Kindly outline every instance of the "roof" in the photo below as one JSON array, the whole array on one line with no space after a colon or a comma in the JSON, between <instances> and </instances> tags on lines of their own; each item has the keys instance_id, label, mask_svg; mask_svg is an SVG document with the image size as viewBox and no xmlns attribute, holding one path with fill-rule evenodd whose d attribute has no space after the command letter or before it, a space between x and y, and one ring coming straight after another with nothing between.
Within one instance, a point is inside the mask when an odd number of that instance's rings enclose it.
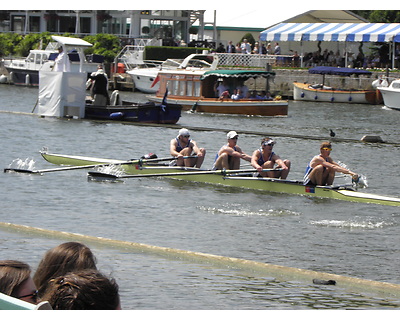
<instances>
[{"instance_id":1,"label":"roof","mask_svg":"<svg viewBox=\"0 0 400 320\"><path fill-rule=\"evenodd\" d=\"M259 77L266 77L275 76L275 72L264 71L254 70L228 70L222 69L224 70L214 70L206 71L202 77L202 79L203 79L209 76L226 77L244 78Z\"/></svg>"},{"instance_id":2,"label":"roof","mask_svg":"<svg viewBox=\"0 0 400 320\"><path fill-rule=\"evenodd\" d=\"M58 36L52 36L53 39L59 43L63 45L69 46L82 47L91 47L92 45L92 44L84 40L77 38L68 37Z\"/></svg>"},{"instance_id":3,"label":"roof","mask_svg":"<svg viewBox=\"0 0 400 320\"><path fill-rule=\"evenodd\" d=\"M366 70L350 68L329 67L327 66L318 66L313 68L309 69L309 73L314 74L321 74L326 75L324 74L334 75L338 75L349 76L353 74L362 74L369 75L373 73L371 72Z\"/></svg>"},{"instance_id":4,"label":"roof","mask_svg":"<svg viewBox=\"0 0 400 320\"><path fill-rule=\"evenodd\" d=\"M260 32L260 41L336 41L359 42L387 42L391 41L400 42L400 23L281 23Z\"/></svg>"},{"instance_id":5,"label":"roof","mask_svg":"<svg viewBox=\"0 0 400 320\"><path fill-rule=\"evenodd\" d=\"M353 23L370 22L363 18L348 10L311 10L298 15L288 19L280 22L293 23Z\"/></svg>"}]
</instances>

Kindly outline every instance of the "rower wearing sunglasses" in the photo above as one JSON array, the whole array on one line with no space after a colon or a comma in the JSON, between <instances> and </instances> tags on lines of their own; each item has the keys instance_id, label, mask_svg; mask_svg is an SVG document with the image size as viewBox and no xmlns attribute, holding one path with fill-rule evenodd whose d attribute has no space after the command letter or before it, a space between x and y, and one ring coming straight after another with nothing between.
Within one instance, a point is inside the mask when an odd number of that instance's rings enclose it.
<instances>
[{"instance_id":1,"label":"rower wearing sunglasses","mask_svg":"<svg viewBox=\"0 0 400 320\"><path fill-rule=\"evenodd\" d=\"M270 138L264 138L261 142L261 147L253 152L251 161L251 165L258 171L260 176L265 177L286 179L289 173L290 169L291 162L287 159L283 160L275 153L272 150L276 142ZM261 171L264 169L283 169L278 171Z\"/></svg>"},{"instance_id":2,"label":"rower wearing sunglasses","mask_svg":"<svg viewBox=\"0 0 400 320\"><path fill-rule=\"evenodd\" d=\"M332 146L330 142L323 142L320 146L320 154L313 157L306 169L304 180L304 185L332 185L335 177L335 172L340 172L346 174L351 175L353 180L356 181L359 175L345 168L340 166L338 163L334 162L330 155L332 150Z\"/></svg>"},{"instance_id":3,"label":"rower wearing sunglasses","mask_svg":"<svg viewBox=\"0 0 400 320\"><path fill-rule=\"evenodd\" d=\"M205 148L199 148L196 141L190 139L190 134L187 128L183 128L179 130L177 137L170 141L170 152L171 156L176 157L176 161L175 165L179 166L192 167L200 168L204 160L206 152ZM189 157L193 155L196 155L196 157Z\"/></svg>"}]
</instances>

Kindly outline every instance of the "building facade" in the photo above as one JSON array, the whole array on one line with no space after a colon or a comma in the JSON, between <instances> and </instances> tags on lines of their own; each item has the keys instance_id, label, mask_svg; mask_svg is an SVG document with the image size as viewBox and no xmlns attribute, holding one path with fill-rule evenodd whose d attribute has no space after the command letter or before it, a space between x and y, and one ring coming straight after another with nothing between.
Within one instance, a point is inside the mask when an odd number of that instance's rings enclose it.
<instances>
[{"instance_id":1,"label":"building facade","mask_svg":"<svg viewBox=\"0 0 400 320\"><path fill-rule=\"evenodd\" d=\"M107 33L116 35L122 38L157 38L167 42L189 41L189 29L195 22L199 27L199 37L203 38L204 28L204 10L81 10L16 10L12 11L0 11L0 32L33 33L51 32L60 34L65 33L77 34L82 36L103 33Z\"/></svg>"}]
</instances>

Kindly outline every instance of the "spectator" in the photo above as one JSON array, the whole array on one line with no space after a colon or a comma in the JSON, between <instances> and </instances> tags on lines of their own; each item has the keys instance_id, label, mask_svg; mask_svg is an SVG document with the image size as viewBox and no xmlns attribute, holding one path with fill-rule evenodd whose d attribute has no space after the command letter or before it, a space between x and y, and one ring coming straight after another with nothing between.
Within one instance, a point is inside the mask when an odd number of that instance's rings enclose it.
<instances>
[{"instance_id":1,"label":"spectator","mask_svg":"<svg viewBox=\"0 0 400 320\"><path fill-rule=\"evenodd\" d=\"M43 298L48 301L54 310L120 310L121 308L119 293L119 288L114 279L109 279L97 270L80 270L82 271L71 272L51 280L44 294Z\"/></svg>"},{"instance_id":2,"label":"spectator","mask_svg":"<svg viewBox=\"0 0 400 320\"><path fill-rule=\"evenodd\" d=\"M63 275L69 272L85 269L96 269L96 260L91 250L84 244L76 242L65 242L47 251L45 255L39 264L34 276L33 279L38 289L39 296L42 296L48 285L50 280Z\"/></svg>"},{"instance_id":3,"label":"spectator","mask_svg":"<svg viewBox=\"0 0 400 320\"><path fill-rule=\"evenodd\" d=\"M29 265L25 263L19 261L11 260L2 260L0 263L0 292L15 298L17 298L30 303L35 304L37 303L37 290L35 285L31 277L31 270Z\"/></svg>"}]
</instances>

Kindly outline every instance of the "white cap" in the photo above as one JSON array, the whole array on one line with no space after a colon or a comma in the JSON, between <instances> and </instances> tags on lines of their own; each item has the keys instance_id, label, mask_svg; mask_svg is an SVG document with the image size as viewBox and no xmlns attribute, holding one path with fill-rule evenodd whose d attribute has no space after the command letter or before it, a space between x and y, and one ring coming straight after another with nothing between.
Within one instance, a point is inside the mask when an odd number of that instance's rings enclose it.
<instances>
[{"instance_id":1,"label":"white cap","mask_svg":"<svg viewBox=\"0 0 400 320\"><path fill-rule=\"evenodd\" d=\"M183 128L179 130L177 138L178 137L179 139L179 136L189 136L190 134L188 129L184 128Z\"/></svg>"},{"instance_id":2,"label":"white cap","mask_svg":"<svg viewBox=\"0 0 400 320\"><path fill-rule=\"evenodd\" d=\"M229 133L228 131L227 137L228 139L232 139L236 137L238 137L238 135L236 131L230 131Z\"/></svg>"}]
</instances>

